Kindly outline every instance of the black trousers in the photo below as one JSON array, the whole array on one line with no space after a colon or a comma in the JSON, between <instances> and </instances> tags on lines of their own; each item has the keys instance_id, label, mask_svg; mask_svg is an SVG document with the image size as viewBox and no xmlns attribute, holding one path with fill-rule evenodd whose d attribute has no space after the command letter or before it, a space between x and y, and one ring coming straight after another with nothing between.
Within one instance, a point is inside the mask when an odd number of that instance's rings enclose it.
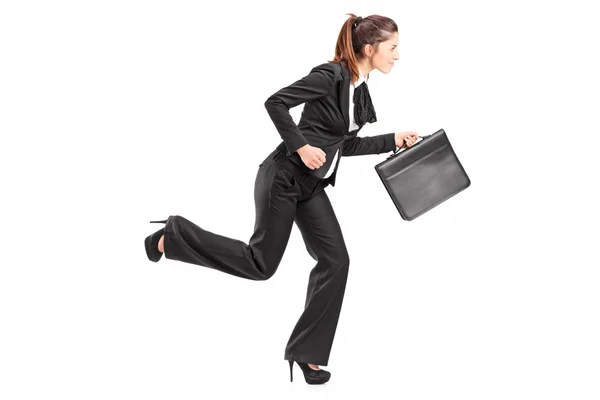
<instances>
[{"instance_id":1,"label":"black trousers","mask_svg":"<svg viewBox=\"0 0 600 400\"><path fill-rule=\"evenodd\" d=\"M324 188L328 185L328 181L311 176L286 158L284 154L275 149L260 165L256 176L254 194L256 213L254 232L247 243L205 230L180 215L169 216L164 231L164 254L165 258L212 268L239 277L254 280L266 280L276 272L288 242L294 221L300 231L309 254L317 262L310 273L304 310L294 328L285 349L284 359L326 366L328 361L340 313L348 275L349 257L339 224Z\"/></svg>"}]
</instances>

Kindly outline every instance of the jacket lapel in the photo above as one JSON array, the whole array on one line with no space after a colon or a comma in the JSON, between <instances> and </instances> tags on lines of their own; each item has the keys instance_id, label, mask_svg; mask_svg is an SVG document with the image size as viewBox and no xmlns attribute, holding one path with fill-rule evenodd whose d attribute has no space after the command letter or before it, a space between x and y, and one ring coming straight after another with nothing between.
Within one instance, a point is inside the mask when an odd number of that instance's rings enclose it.
<instances>
[{"instance_id":1,"label":"jacket lapel","mask_svg":"<svg viewBox=\"0 0 600 400\"><path fill-rule=\"evenodd\" d=\"M346 128L346 133L349 128L349 91L350 77L349 70L344 65L340 63L341 67L341 70L343 78L343 83L341 88L341 92L339 96L340 106L344 120Z\"/></svg>"}]
</instances>

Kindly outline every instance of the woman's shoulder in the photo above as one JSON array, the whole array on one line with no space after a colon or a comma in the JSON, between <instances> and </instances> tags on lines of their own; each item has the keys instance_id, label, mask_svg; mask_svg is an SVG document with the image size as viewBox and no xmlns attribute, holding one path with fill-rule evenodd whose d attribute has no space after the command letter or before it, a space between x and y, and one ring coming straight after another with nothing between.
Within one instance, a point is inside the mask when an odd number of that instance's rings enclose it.
<instances>
[{"instance_id":1,"label":"woman's shoulder","mask_svg":"<svg viewBox=\"0 0 600 400\"><path fill-rule=\"evenodd\" d=\"M334 61L327 61L316 66L310 71L312 72L323 71L328 73L332 75L336 80L343 80L343 66L340 62Z\"/></svg>"}]
</instances>

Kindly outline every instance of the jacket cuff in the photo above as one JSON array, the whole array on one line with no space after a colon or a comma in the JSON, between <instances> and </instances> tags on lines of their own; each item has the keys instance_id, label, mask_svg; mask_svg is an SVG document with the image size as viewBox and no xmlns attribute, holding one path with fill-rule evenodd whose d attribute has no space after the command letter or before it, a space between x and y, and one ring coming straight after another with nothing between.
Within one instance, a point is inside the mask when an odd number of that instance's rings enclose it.
<instances>
[{"instance_id":1,"label":"jacket cuff","mask_svg":"<svg viewBox=\"0 0 600 400\"><path fill-rule=\"evenodd\" d=\"M395 133L388 133L390 134L386 134L382 135L384 140L385 146L386 151L395 151L396 149L395 137Z\"/></svg>"},{"instance_id":2,"label":"jacket cuff","mask_svg":"<svg viewBox=\"0 0 600 400\"><path fill-rule=\"evenodd\" d=\"M285 141L286 151L286 155L288 156L295 152L297 150L302 147L308 143L305 138L301 135L297 137L294 137Z\"/></svg>"}]
</instances>

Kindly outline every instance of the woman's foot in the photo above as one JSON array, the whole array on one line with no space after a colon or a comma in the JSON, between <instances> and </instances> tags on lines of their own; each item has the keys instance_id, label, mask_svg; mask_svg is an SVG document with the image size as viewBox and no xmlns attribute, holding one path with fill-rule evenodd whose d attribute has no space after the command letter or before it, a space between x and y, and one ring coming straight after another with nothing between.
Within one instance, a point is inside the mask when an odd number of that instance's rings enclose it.
<instances>
[{"instance_id":1,"label":"woman's foot","mask_svg":"<svg viewBox=\"0 0 600 400\"><path fill-rule=\"evenodd\" d=\"M145 248L148 259L154 262L158 262L162 258L164 251L164 241L163 237L164 233L164 227L145 238Z\"/></svg>"},{"instance_id":2,"label":"woman's foot","mask_svg":"<svg viewBox=\"0 0 600 400\"><path fill-rule=\"evenodd\" d=\"M158 250L162 253L164 253L164 236L163 234L159 240L158 245Z\"/></svg>"},{"instance_id":3,"label":"woman's foot","mask_svg":"<svg viewBox=\"0 0 600 400\"><path fill-rule=\"evenodd\" d=\"M330 372L319 368L318 365L301 362L296 361L296 362L302 370L305 380L309 384L323 384L329 381L331 374ZM290 367L290 381L294 382L293 381L293 365L294 361L288 360Z\"/></svg>"}]
</instances>

